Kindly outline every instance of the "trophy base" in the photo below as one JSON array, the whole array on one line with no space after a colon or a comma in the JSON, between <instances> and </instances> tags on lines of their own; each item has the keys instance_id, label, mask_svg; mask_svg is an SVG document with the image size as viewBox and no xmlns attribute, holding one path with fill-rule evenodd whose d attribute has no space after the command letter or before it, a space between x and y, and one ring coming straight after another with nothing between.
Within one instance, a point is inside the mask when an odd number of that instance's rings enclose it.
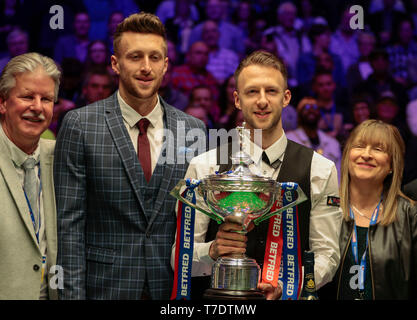
<instances>
[{"instance_id":1,"label":"trophy base","mask_svg":"<svg viewBox=\"0 0 417 320\"><path fill-rule=\"evenodd\" d=\"M217 289L211 288L206 290L203 296L203 299L208 300L261 300L265 300L265 295L261 291L257 290L237 290Z\"/></svg>"}]
</instances>

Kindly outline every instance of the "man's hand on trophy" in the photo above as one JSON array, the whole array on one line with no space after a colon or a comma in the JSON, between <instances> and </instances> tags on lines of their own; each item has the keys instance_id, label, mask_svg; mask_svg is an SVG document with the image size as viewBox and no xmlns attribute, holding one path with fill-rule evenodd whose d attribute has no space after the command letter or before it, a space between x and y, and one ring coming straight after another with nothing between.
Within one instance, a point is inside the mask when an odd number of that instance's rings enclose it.
<instances>
[{"instance_id":1,"label":"man's hand on trophy","mask_svg":"<svg viewBox=\"0 0 417 320\"><path fill-rule=\"evenodd\" d=\"M212 259L216 261L219 256L225 256L233 254L242 254L246 252L246 245L247 239L246 235L242 232L243 228L241 222L237 221L235 217L231 216L227 216L224 223L221 224L217 233L215 241L211 245L209 250L209 254ZM254 226L251 224L248 229L248 231L252 230Z\"/></svg>"},{"instance_id":2,"label":"man's hand on trophy","mask_svg":"<svg viewBox=\"0 0 417 320\"><path fill-rule=\"evenodd\" d=\"M281 298L282 293L282 289L279 283L277 287L273 287L270 283L260 282L258 285L258 289L262 291L265 294L266 300L276 300Z\"/></svg>"}]
</instances>

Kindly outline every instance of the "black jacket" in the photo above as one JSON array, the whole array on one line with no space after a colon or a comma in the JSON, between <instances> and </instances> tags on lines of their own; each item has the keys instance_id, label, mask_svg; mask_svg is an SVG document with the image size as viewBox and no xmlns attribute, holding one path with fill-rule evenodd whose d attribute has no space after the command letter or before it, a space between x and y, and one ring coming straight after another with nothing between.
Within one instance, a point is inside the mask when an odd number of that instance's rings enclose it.
<instances>
[{"instance_id":1,"label":"black jacket","mask_svg":"<svg viewBox=\"0 0 417 320\"><path fill-rule=\"evenodd\" d=\"M404 186L404 190L403 190L406 195L412 199L416 201L417 201L417 178L408 183Z\"/></svg>"},{"instance_id":2,"label":"black jacket","mask_svg":"<svg viewBox=\"0 0 417 320\"><path fill-rule=\"evenodd\" d=\"M410 202L399 196L397 212L397 218L395 222L387 226L382 226L377 224L370 227L368 235L369 239L368 256L370 260L370 266L372 285L372 293L373 299L380 300L394 300L417 299L417 205L413 207ZM341 281L340 273L343 267L351 239L353 228L353 219L348 221L343 220L340 238L341 260L339 269L334 279L337 283L337 293L339 296Z\"/></svg>"}]
</instances>

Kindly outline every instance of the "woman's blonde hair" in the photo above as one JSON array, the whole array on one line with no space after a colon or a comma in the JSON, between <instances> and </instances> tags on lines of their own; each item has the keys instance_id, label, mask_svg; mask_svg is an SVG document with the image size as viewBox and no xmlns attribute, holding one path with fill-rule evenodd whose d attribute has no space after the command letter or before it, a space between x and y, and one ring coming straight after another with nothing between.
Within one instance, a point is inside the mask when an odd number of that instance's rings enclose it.
<instances>
[{"instance_id":1,"label":"woman's blonde hair","mask_svg":"<svg viewBox=\"0 0 417 320\"><path fill-rule=\"evenodd\" d=\"M349 208L350 204L349 193L349 185L350 181L349 170L349 154L353 144L358 141L362 142L366 144L378 145L382 146L385 151L389 156L391 164L392 173L388 174L383 183L383 207L384 205L383 215L380 221L380 225L388 225L395 221L396 218L398 195L413 203L415 203L401 192L401 185L403 174L405 146L404 142L397 128L392 125L386 123L379 120L366 120L357 126L350 135L347 141L343 151L341 167L341 183L340 187L341 207L343 212L343 216L347 221L349 218Z\"/></svg>"}]
</instances>

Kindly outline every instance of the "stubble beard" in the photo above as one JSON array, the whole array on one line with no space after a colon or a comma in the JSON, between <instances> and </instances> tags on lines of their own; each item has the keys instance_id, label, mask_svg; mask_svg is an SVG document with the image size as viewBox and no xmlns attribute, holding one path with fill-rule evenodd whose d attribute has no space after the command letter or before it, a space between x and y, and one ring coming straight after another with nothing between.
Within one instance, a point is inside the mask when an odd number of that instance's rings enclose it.
<instances>
[{"instance_id":1,"label":"stubble beard","mask_svg":"<svg viewBox=\"0 0 417 320\"><path fill-rule=\"evenodd\" d=\"M147 90L143 90L133 83L132 82L136 81L134 80L131 82L126 80L129 80L120 78L120 80L123 84L123 86L127 94L133 98L137 100L147 100L155 98L157 94L161 81L155 83L152 87Z\"/></svg>"},{"instance_id":2,"label":"stubble beard","mask_svg":"<svg viewBox=\"0 0 417 320\"><path fill-rule=\"evenodd\" d=\"M265 124L260 122L256 121L255 115L252 117L246 117L248 118L243 120L253 129L261 129L263 133L273 132L274 130L278 125L281 119L281 114L278 115L275 115L273 119L271 119L269 124L265 122Z\"/></svg>"}]
</instances>

